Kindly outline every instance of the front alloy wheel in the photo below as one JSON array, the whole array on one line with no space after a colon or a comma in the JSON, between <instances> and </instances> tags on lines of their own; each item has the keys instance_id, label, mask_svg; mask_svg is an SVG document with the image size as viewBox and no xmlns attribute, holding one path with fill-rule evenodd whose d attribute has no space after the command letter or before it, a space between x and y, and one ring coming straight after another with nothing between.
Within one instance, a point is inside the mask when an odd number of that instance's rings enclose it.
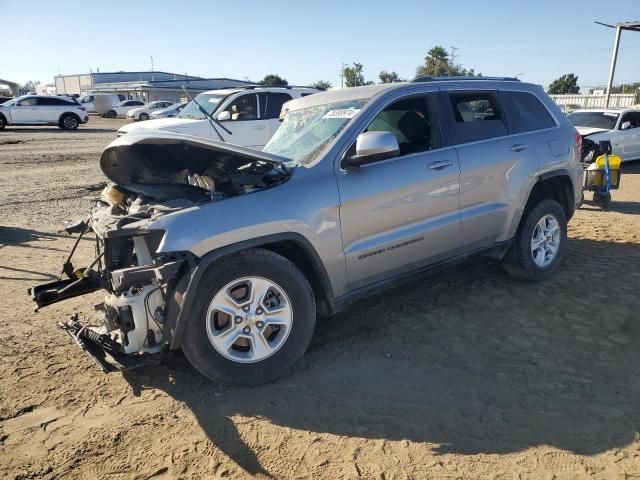
<instances>
[{"instance_id":1,"label":"front alloy wheel","mask_svg":"<svg viewBox=\"0 0 640 480\"><path fill-rule=\"evenodd\" d=\"M272 251L261 249L249 249L215 261L202 276L195 291L192 304L185 316L184 332L180 341L183 352L192 365L206 377L231 384L250 386L272 381L289 369L301 358L310 343L315 326L316 314L314 293L305 275L288 259Z\"/></svg>"},{"instance_id":2,"label":"front alloy wheel","mask_svg":"<svg viewBox=\"0 0 640 480\"><path fill-rule=\"evenodd\" d=\"M244 363L260 362L274 354L282 347L290 333L293 319L293 314L290 301L283 289L273 281L259 277L244 277L226 285L215 295L210 304L206 315L207 321L207 335L213 347L224 357L235 362Z\"/></svg>"}]
</instances>

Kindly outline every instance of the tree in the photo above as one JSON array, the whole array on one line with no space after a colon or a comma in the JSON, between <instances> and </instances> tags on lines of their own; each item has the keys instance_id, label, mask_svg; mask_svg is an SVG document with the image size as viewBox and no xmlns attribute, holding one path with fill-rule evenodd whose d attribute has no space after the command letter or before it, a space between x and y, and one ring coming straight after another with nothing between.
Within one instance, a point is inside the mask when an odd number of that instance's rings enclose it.
<instances>
[{"instance_id":1,"label":"tree","mask_svg":"<svg viewBox=\"0 0 640 480\"><path fill-rule=\"evenodd\" d=\"M575 94L579 93L580 87L577 85L578 77L572 73L566 74L553 81L549 86L548 93L551 94Z\"/></svg>"},{"instance_id":2,"label":"tree","mask_svg":"<svg viewBox=\"0 0 640 480\"><path fill-rule=\"evenodd\" d=\"M311 86L320 90L326 90L331 89L332 85L331 83L327 81L320 80L315 82L311 85Z\"/></svg>"},{"instance_id":3,"label":"tree","mask_svg":"<svg viewBox=\"0 0 640 480\"><path fill-rule=\"evenodd\" d=\"M380 82L384 84L389 83L395 83L404 81L404 80L400 78L398 74L394 71L388 72L384 70L380 72L379 76Z\"/></svg>"},{"instance_id":4,"label":"tree","mask_svg":"<svg viewBox=\"0 0 640 480\"><path fill-rule=\"evenodd\" d=\"M421 65L416 68L416 76L475 76L474 68L467 70L460 64L455 64L444 47L440 46L435 46L428 51L424 65Z\"/></svg>"},{"instance_id":5,"label":"tree","mask_svg":"<svg viewBox=\"0 0 640 480\"><path fill-rule=\"evenodd\" d=\"M364 76L362 72L363 68L362 64L354 62L352 67L345 67L343 72L345 85L346 87L350 87L361 86L365 84Z\"/></svg>"},{"instance_id":6,"label":"tree","mask_svg":"<svg viewBox=\"0 0 640 480\"><path fill-rule=\"evenodd\" d=\"M30 80L25 83L26 84L21 85L18 87L18 91L19 95L24 95L36 91L36 86L40 84L40 81L34 81Z\"/></svg>"},{"instance_id":7,"label":"tree","mask_svg":"<svg viewBox=\"0 0 640 480\"><path fill-rule=\"evenodd\" d=\"M288 81L278 75L274 74L268 74L259 82L261 85L270 86L288 86Z\"/></svg>"}]
</instances>

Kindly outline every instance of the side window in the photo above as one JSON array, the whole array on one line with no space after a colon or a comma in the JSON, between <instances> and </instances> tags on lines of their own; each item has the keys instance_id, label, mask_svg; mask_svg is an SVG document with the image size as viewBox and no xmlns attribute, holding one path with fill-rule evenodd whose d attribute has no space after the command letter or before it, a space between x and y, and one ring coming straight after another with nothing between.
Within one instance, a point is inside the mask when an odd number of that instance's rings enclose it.
<instances>
[{"instance_id":1,"label":"side window","mask_svg":"<svg viewBox=\"0 0 640 480\"><path fill-rule=\"evenodd\" d=\"M631 129L636 128L640 126L640 113L638 112L626 112L622 117L620 121L620 129L622 125L622 124L626 122L630 122L631 126L629 128Z\"/></svg>"},{"instance_id":2,"label":"side window","mask_svg":"<svg viewBox=\"0 0 640 480\"><path fill-rule=\"evenodd\" d=\"M284 93L268 93L266 97L266 104L264 112L261 116L262 119L275 119L279 118L282 107L284 103L292 99L291 95Z\"/></svg>"},{"instance_id":3,"label":"side window","mask_svg":"<svg viewBox=\"0 0 640 480\"><path fill-rule=\"evenodd\" d=\"M43 105L48 106L69 106L70 102L57 98L52 97L48 98L44 98L42 97L37 99L37 103L39 106Z\"/></svg>"},{"instance_id":4,"label":"side window","mask_svg":"<svg viewBox=\"0 0 640 480\"><path fill-rule=\"evenodd\" d=\"M509 124L513 123L514 131L519 133L539 130L556 126L555 121L541 102L535 95L525 92L501 92L500 95L505 101L507 108L509 119Z\"/></svg>"},{"instance_id":5,"label":"side window","mask_svg":"<svg viewBox=\"0 0 640 480\"><path fill-rule=\"evenodd\" d=\"M20 101L19 105L22 106L33 106L37 105L37 99L32 97L33 98L28 98Z\"/></svg>"},{"instance_id":6,"label":"side window","mask_svg":"<svg viewBox=\"0 0 640 480\"><path fill-rule=\"evenodd\" d=\"M449 96L454 118L453 132L453 141L458 144L499 137L508 134L502 111L495 94L487 92L470 92L468 93L450 93Z\"/></svg>"},{"instance_id":7,"label":"side window","mask_svg":"<svg viewBox=\"0 0 640 480\"><path fill-rule=\"evenodd\" d=\"M398 142L401 155L427 151L437 147L436 133L429 107L428 96L419 95L395 101L378 114L364 131L386 131L394 134Z\"/></svg>"},{"instance_id":8,"label":"side window","mask_svg":"<svg viewBox=\"0 0 640 480\"><path fill-rule=\"evenodd\" d=\"M230 112L232 121L249 120L257 120L257 98L256 94L245 94L236 98L225 110Z\"/></svg>"},{"instance_id":9,"label":"side window","mask_svg":"<svg viewBox=\"0 0 640 480\"><path fill-rule=\"evenodd\" d=\"M94 100L94 96L87 96L83 99L83 103L87 103L95 101Z\"/></svg>"}]
</instances>

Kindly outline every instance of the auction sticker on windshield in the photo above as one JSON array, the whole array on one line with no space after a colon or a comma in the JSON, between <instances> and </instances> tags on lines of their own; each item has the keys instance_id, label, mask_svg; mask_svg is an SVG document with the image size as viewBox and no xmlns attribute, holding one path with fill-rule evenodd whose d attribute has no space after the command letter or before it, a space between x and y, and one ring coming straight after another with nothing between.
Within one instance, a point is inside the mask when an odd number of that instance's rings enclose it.
<instances>
[{"instance_id":1,"label":"auction sticker on windshield","mask_svg":"<svg viewBox=\"0 0 640 480\"><path fill-rule=\"evenodd\" d=\"M347 109L336 109L328 111L324 116L323 119L334 118L352 119L361 109L349 108Z\"/></svg>"}]
</instances>

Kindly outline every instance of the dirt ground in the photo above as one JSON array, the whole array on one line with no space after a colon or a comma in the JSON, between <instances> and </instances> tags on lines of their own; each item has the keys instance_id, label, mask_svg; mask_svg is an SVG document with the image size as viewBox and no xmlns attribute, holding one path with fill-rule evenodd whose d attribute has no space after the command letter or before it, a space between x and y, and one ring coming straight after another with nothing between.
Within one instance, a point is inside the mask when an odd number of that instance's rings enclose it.
<instances>
[{"instance_id":1,"label":"dirt ground","mask_svg":"<svg viewBox=\"0 0 640 480\"><path fill-rule=\"evenodd\" d=\"M640 479L640 164L625 165L622 183L608 212L586 203L569 224L569 255L555 278L535 286L511 280L493 261L478 261L357 304L337 317L320 321L310 350L292 374L273 384L251 389L231 388L206 381L177 353L160 366L104 376L55 324L76 310L92 316L92 298L75 299L34 312L26 287L55 278L73 240L57 231L64 220L82 217L104 181L98 166L99 154L123 122L94 118L74 133L51 128L10 128L0 133L0 370L0 478L89 479L241 478L412 479L493 478L502 479ZM88 260L92 242L82 241L81 252Z\"/></svg>"}]
</instances>

